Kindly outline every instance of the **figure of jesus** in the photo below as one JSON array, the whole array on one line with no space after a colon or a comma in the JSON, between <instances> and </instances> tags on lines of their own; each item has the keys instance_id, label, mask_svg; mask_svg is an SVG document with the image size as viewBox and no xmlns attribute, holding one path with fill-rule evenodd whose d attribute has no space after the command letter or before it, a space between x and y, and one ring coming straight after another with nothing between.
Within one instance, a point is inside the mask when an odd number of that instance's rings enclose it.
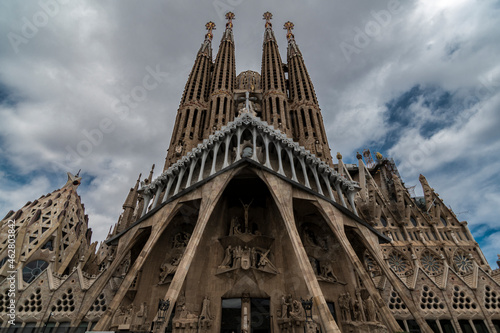
<instances>
[{"instance_id":1,"label":"figure of jesus","mask_svg":"<svg viewBox=\"0 0 500 333\"><path fill-rule=\"evenodd\" d=\"M249 215L249 208L252 203L253 203L253 198L252 201L250 203L246 204L240 199L241 204L242 203L244 210L244 216L245 228L244 233L249 233L248 227Z\"/></svg>"}]
</instances>

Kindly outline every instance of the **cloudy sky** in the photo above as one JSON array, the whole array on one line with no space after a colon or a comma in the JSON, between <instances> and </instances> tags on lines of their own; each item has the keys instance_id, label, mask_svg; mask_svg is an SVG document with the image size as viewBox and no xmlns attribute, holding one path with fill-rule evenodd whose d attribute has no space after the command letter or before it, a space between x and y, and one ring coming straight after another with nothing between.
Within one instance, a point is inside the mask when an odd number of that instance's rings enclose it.
<instances>
[{"instance_id":1,"label":"cloudy sky","mask_svg":"<svg viewBox=\"0 0 500 333\"><path fill-rule=\"evenodd\" d=\"M25 203L64 185L67 171L75 173L80 169L83 182L79 189L96 240L103 240L110 226L116 222L126 195L140 173L147 175L153 162L157 165L155 177L161 172L169 142L174 119L184 86L205 32L204 25L211 20L217 24L213 43L215 56L224 26L224 13L229 10L235 13L234 27L237 72L260 69L264 23L262 13L271 10L282 57L286 57L286 38L282 25L289 20L295 24L294 33L315 86L333 154L341 151L346 162L355 162L356 152L367 148L395 159L407 186L417 185L420 172L462 220L466 220L494 269L500 241L500 58L500 2L491 0L432 0L400 1L396 0L274 1L249 0L169 1L71 1L65 0L13 1L0 3L0 215L19 209ZM139 97L127 113L120 103L134 92ZM145 77L152 72L160 73L147 91L143 89ZM422 193L419 184L415 193Z\"/></svg>"}]
</instances>

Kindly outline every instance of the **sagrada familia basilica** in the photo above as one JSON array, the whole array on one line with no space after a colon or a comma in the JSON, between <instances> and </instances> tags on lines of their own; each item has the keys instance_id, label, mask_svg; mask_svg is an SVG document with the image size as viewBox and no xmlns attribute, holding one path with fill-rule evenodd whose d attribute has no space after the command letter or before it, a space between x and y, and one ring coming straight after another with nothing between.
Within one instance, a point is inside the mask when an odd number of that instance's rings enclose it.
<instances>
[{"instance_id":1,"label":"sagrada familia basilica","mask_svg":"<svg viewBox=\"0 0 500 333\"><path fill-rule=\"evenodd\" d=\"M158 177L139 178L126 197L121 215L102 245L92 241L85 208L77 192L81 177L69 174L65 186L7 213L0 226L0 333L53 333L99 331L200 333L205 332L242 333L357 332L500 333L500 270L492 270L467 225L450 210L424 177L420 176L424 197L415 197L405 188L393 161L380 155L357 154L358 164L344 164L340 153L332 159L319 105L301 50L294 38L292 22L285 22L287 44L286 63L282 61L271 22L272 14L265 13L261 72L246 71L236 75L233 27L234 14L229 12L215 60L212 55L213 22L206 23L207 32L198 52L181 99L163 171Z\"/></svg>"}]
</instances>

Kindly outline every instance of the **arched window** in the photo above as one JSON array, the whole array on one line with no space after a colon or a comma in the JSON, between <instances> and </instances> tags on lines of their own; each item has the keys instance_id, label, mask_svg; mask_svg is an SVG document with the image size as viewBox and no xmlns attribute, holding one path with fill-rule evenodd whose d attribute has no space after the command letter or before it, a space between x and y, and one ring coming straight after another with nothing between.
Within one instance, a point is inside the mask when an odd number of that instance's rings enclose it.
<instances>
[{"instance_id":1,"label":"arched window","mask_svg":"<svg viewBox=\"0 0 500 333\"><path fill-rule=\"evenodd\" d=\"M417 222L414 217L411 217L410 220L414 227L418 226L417 225Z\"/></svg>"},{"instance_id":2,"label":"arched window","mask_svg":"<svg viewBox=\"0 0 500 333\"><path fill-rule=\"evenodd\" d=\"M447 226L447 222L442 216L440 219L444 227L445 226L446 227Z\"/></svg>"},{"instance_id":3,"label":"arched window","mask_svg":"<svg viewBox=\"0 0 500 333\"><path fill-rule=\"evenodd\" d=\"M40 260L36 260L30 262L24 266L23 271L23 280L28 283L30 283L48 267L48 263L46 261Z\"/></svg>"},{"instance_id":4,"label":"arched window","mask_svg":"<svg viewBox=\"0 0 500 333\"><path fill-rule=\"evenodd\" d=\"M384 217L380 217L380 221L384 227L387 227L387 223L388 224L385 218Z\"/></svg>"}]
</instances>

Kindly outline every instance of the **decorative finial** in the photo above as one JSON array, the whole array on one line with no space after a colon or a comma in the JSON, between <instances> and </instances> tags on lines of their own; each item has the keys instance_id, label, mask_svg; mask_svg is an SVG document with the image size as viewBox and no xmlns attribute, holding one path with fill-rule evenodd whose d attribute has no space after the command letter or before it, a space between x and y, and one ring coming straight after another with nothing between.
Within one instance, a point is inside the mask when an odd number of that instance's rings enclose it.
<instances>
[{"instance_id":1,"label":"decorative finial","mask_svg":"<svg viewBox=\"0 0 500 333\"><path fill-rule=\"evenodd\" d=\"M338 152L336 156L338 160L341 160L342 158L342 156L340 152Z\"/></svg>"},{"instance_id":2,"label":"decorative finial","mask_svg":"<svg viewBox=\"0 0 500 333\"><path fill-rule=\"evenodd\" d=\"M214 22L210 21L205 25L207 31L209 32L204 36L208 39L211 40L212 40L213 36L212 31L216 29L216 26Z\"/></svg>"},{"instance_id":3,"label":"decorative finial","mask_svg":"<svg viewBox=\"0 0 500 333\"><path fill-rule=\"evenodd\" d=\"M233 25L232 21L235 17L234 13L232 12L227 12L225 16L225 18L229 21L226 24L226 28L232 29Z\"/></svg>"},{"instance_id":4,"label":"decorative finial","mask_svg":"<svg viewBox=\"0 0 500 333\"><path fill-rule=\"evenodd\" d=\"M358 160L361 160L362 158L362 156L358 151L356 156Z\"/></svg>"},{"instance_id":5,"label":"decorative finial","mask_svg":"<svg viewBox=\"0 0 500 333\"><path fill-rule=\"evenodd\" d=\"M383 159L383 155L379 152L377 152L376 155L377 160L382 160Z\"/></svg>"},{"instance_id":6,"label":"decorative finial","mask_svg":"<svg viewBox=\"0 0 500 333\"><path fill-rule=\"evenodd\" d=\"M294 37L293 33L291 31L293 30L294 26L294 24L292 22L288 21L284 24L284 29L287 30L287 35L286 35L288 40L293 39Z\"/></svg>"},{"instance_id":7,"label":"decorative finial","mask_svg":"<svg viewBox=\"0 0 500 333\"><path fill-rule=\"evenodd\" d=\"M266 21L265 27L268 28L272 28L272 23L269 21L271 20L273 15L268 11L263 14L263 19L267 20Z\"/></svg>"}]
</instances>

